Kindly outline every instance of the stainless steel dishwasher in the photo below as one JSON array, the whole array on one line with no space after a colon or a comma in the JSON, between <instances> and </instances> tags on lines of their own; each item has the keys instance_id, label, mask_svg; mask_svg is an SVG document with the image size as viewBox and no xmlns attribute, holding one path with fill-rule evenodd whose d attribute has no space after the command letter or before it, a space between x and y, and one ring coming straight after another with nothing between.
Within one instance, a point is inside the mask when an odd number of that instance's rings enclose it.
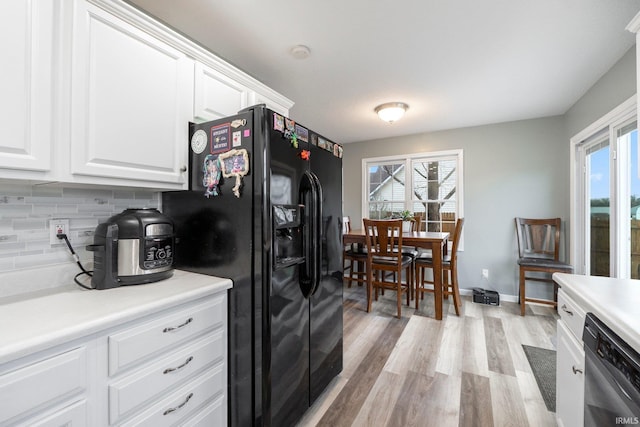
<instances>
[{"instance_id":1,"label":"stainless steel dishwasher","mask_svg":"<svg viewBox=\"0 0 640 427\"><path fill-rule=\"evenodd\" d=\"M585 392L584 423L585 427L593 426L595 427L625 425L638 425L640 421L640 354L633 349L592 313L587 313L583 333L583 338L585 353Z\"/></svg>"}]
</instances>

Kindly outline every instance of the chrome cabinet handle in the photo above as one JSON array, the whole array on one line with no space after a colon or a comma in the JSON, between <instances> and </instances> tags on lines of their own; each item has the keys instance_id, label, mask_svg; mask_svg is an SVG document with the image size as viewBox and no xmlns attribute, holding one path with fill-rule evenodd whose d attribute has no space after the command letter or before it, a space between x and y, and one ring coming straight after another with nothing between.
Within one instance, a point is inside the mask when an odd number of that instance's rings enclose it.
<instances>
[{"instance_id":1,"label":"chrome cabinet handle","mask_svg":"<svg viewBox=\"0 0 640 427\"><path fill-rule=\"evenodd\" d=\"M187 404L192 397L193 397L193 393L190 393L186 398L184 402L183 402L179 405L175 407L171 408L168 409L163 412L163 416L165 416L180 409Z\"/></svg>"},{"instance_id":2,"label":"chrome cabinet handle","mask_svg":"<svg viewBox=\"0 0 640 427\"><path fill-rule=\"evenodd\" d=\"M580 373L581 375L583 372L583 370L579 368L577 368L574 366L576 365L572 366L573 373L576 374Z\"/></svg>"},{"instance_id":3,"label":"chrome cabinet handle","mask_svg":"<svg viewBox=\"0 0 640 427\"><path fill-rule=\"evenodd\" d=\"M181 369L188 365L193 359L193 356L191 356L187 358L184 363L176 367L168 368L163 371L163 374L167 374Z\"/></svg>"},{"instance_id":4,"label":"chrome cabinet handle","mask_svg":"<svg viewBox=\"0 0 640 427\"><path fill-rule=\"evenodd\" d=\"M187 167L186 166L182 166L180 169L180 172L185 172L187 171Z\"/></svg>"},{"instance_id":5,"label":"chrome cabinet handle","mask_svg":"<svg viewBox=\"0 0 640 427\"><path fill-rule=\"evenodd\" d=\"M167 327L163 329L163 333L169 332L182 328L186 326L194 320L192 319L194 318L190 317L183 323L177 326L173 327Z\"/></svg>"},{"instance_id":6,"label":"chrome cabinet handle","mask_svg":"<svg viewBox=\"0 0 640 427\"><path fill-rule=\"evenodd\" d=\"M566 312L568 315L573 316L573 312L567 309L567 308L566 304L563 304L561 308L562 308L562 310Z\"/></svg>"}]
</instances>

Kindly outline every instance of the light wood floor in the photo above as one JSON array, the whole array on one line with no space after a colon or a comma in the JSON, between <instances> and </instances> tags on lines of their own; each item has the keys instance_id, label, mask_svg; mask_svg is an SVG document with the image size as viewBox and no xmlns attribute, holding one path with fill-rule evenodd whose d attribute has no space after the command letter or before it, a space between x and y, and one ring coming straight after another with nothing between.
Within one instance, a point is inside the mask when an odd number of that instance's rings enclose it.
<instances>
[{"instance_id":1,"label":"light wood floor","mask_svg":"<svg viewBox=\"0 0 640 427\"><path fill-rule=\"evenodd\" d=\"M436 426L440 427L453 426L556 426L555 414L547 410L521 344L555 349L556 312L550 307L528 304L525 318L519 315L519 304L504 302L498 307L472 303L471 297L463 297L463 308L460 317L456 316L452 304L445 300L443 321L434 320L433 294L426 294L419 311L402 305L402 319L396 319L395 293L388 291L378 302L374 301L372 313L366 313L365 288L355 286L344 292L344 369L299 423L299 427L316 426Z\"/></svg>"}]
</instances>

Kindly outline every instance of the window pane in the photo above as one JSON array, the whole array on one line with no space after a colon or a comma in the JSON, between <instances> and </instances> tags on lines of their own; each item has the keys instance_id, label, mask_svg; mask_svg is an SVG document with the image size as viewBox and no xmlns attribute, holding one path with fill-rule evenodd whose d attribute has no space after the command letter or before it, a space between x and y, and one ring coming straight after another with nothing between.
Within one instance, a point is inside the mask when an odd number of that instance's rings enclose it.
<instances>
[{"instance_id":1,"label":"window pane","mask_svg":"<svg viewBox=\"0 0 640 427\"><path fill-rule=\"evenodd\" d=\"M413 213L414 217L420 217L420 231L454 232L456 218L461 214L462 183L458 182L462 169L462 150L444 152L424 153L408 155L404 158L398 156L366 160L365 181L363 190L366 194L363 216L374 219L385 219L397 216L402 212L407 210Z\"/></svg>"},{"instance_id":2,"label":"window pane","mask_svg":"<svg viewBox=\"0 0 640 427\"><path fill-rule=\"evenodd\" d=\"M412 162L413 178L413 203L414 211L426 214L423 229L430 231L449 231L451 221L454 223L457 209L456 195L457 175L457 159L418 159Z\"/></svg>"},{"instance_id":3,"label":"window pane","mask_svg":"<svg viewBox=\"0 0 640 427\"><path fill-rule=\"evenodd\" d=\"M589 183L590 217L590 274L594 276L610 276L610 165L609 161L610 155L609 143L608 139L594 146L588 150L587 159Z\"/></svg>"},{"instance_id":4,"label":"window pane","mask_svg":"<svg viewBox=\"0 0 640 427\"><path fill-rule=\"evenodd\" d=\"M391 218L394 214L398 214L404 210L404 202L392 202L385 201L381 202L369 202L369 214L368 218L373 219L386 219Z\"/></svg>"},{"instance_id":5,"label":"window pane","mask_svg":"<svg viewBox=\"0 0 640 427\"><path fill-rule=\"evenodd\" d=\"M369 166L369 202L392 202L394 201L404 202L405 196L404 190L405 172L403 163L398 163L394 164L381 164ZM403 207L399 210L402 211Z\"/></svg>"}]
</instances>

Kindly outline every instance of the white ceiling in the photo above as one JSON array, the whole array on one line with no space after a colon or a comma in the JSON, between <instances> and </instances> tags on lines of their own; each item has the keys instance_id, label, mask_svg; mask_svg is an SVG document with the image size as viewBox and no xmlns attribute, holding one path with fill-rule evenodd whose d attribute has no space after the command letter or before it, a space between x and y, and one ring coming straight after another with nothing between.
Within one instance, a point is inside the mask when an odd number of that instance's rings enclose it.
<instances>
[{"instance_id":1,"label":"white ceiling","mask_svg":"<svg viewBox=\"0 0 640 427\"><path fill-rule=\"evenodd\" d=\"M295 102L290 112L291 117L331 139L344 143L416 133L564 114L634 43L636 37L624 29L640 9L639 0L272 0L129 0ZM372 110L376 105L390 101L406 102L411 106L404 118L391 125L381 122ZM293 58L288 51L299 43L311 48L311 56L303 60Z\"/></svg>"}]
</instances>

